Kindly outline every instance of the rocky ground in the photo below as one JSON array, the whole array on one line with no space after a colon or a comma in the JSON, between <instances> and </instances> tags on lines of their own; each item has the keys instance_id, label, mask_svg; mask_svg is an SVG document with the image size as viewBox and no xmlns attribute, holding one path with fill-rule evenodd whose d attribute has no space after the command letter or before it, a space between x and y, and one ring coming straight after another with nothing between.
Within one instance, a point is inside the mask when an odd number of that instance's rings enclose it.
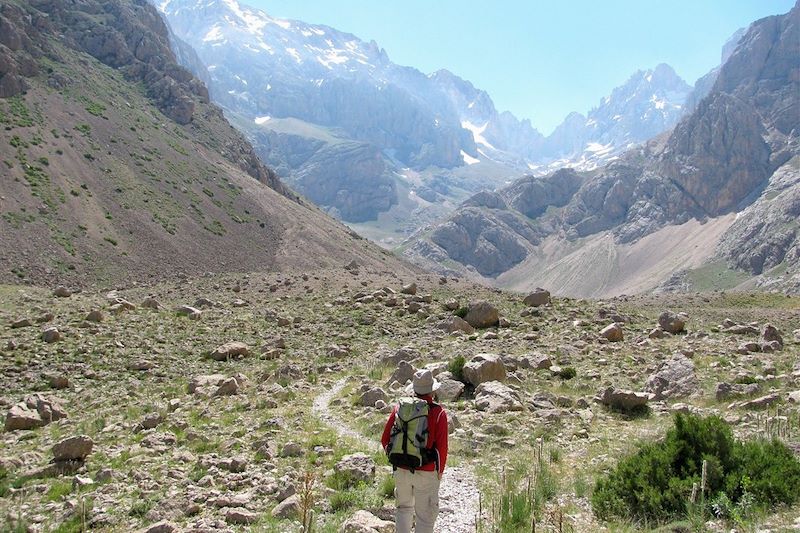
<instances>
[{"instance_id":1,"label":"rocky ground","mask_svg":"<svg viewBox=\"0 0 800 533\"><path fill-rule=\"evenodd\" d=\"M725 293L623 297L602 301L550 298L544 292L525 297L436 277L402 278L352 265L308 274L248 274L186 278L180 282L82 292L26 286L0 286L0 410L5 422L0 459L0 513L5 530L78 531L85 527L101 531L302 531L300 515L315 524L314 531L392 531L391 470L375 446L388 410L414 369L429 365L442 383L441 400L451 415L451 467L442 489L442 531L467 531L475 521L488 530L502 491L524 486L546 466L552 494L537 518L539 531L636 530L637 525L601 523L593 517L588 500L595 477L641 440L661 437L675 410L723 415L741 439L775 434L800 451L800 299L782 295ZM759 530L779 531L800 527L800 508L780 509L756 520ZM448 371L448 364L461 354L467 361L460 381ZM729 530L731 525L709 519L708 530ZM630 416L618 411L632 408L640 415Z\"/></svg>"}]
</instances>

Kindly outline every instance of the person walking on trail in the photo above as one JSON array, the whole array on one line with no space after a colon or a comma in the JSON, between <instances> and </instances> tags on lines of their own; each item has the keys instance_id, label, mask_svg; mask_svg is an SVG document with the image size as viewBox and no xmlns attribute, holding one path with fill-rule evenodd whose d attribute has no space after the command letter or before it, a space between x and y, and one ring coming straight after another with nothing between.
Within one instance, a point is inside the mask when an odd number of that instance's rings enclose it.
<instances>
[{"instance_id":1,"label":"person walking on trail","mask_svg":"<svg viewBox=\"0 0 800 533\"><path fill-rule=\"evenodd\" d=\"M443 407L434 401L436 391L440 385L428 369L415 372L411 385L405 390L411 397L400 399L387 419L382 436L381 443L394 469L396 505L396 533L411 533L412 522L416 522L415 533L432 533L439 511L439 487L446 465L448 449L448 424L447 415Z\"/></svg>"}]
</instances>

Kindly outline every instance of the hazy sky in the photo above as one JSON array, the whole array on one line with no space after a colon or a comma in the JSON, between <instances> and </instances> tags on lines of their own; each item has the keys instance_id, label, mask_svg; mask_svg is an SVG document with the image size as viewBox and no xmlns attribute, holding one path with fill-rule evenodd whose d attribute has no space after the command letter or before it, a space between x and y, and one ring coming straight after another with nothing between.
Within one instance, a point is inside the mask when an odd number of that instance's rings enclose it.
<instances>
[{"instance_id":1,"label":"hazy sky","mask_svg":"<svg viewBox=\"0 0 800 533\"><path fill-rule=\"evenodd\" d=\"M547 135L571 111L587 112L638 69L649 69L662 62L669 64L690 84L718 64L722 45L738 29L761 17L788 12L795 0L501 0L489 1L451 0L239 0L274 16L327 25L366 40L375 39L395 63L416 67L427 74L444 67L488 92L499 110L509 110L520 118L529 118L537 129Z\"/></svg>"}]
</instances>

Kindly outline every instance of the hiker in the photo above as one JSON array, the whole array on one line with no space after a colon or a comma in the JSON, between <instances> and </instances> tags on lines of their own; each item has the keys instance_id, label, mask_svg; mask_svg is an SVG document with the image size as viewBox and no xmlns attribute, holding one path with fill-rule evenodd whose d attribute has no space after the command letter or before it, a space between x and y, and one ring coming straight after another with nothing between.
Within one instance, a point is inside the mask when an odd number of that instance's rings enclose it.
<instances>
[{"instance_id":1,"label":"hiker","mask_svg":"<svg viewBox=\"0 0 800 533\"><path fill-rule=\"evenodd\" d=\"M394 468L396 507L396 533L410 533L415 517L416 525L415 533L432 533L439 510L439 487L446 464L448 448L448 423L446 411L434 401L436 391L440 385L429 370L420 370L415 373L411 384L407 387L406 392L414 397L402 398L391 412L384 429L381 442Z\"/></svg>"}]
</instances>

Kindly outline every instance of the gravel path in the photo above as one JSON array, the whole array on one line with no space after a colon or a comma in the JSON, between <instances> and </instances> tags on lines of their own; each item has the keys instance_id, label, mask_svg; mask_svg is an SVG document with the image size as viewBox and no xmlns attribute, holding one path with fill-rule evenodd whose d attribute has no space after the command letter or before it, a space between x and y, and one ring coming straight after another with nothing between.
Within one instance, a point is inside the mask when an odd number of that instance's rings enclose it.
<instances>
[{"instance_id":1,"label":"gravel path","mask_svg":"<svg viewBox=\"0 0 800 533\"><path fill-rule=\"evenodd\" d=\"M465 466L448 467L445 471L440 488L440 513L436 525L436 531L443 533L473 533L476 529L475 520L478 513L479 499L479 493L474 475L471 469ZM381 450L380 443L376 440L370 439L345 424L333 415L333 411L328 408L332 398L339 396L348 379L344 378L338 381L326 391L315 398L312 409L314 414L341 435L352 438L369 450Z\"/></svg>"}]
</instances>

